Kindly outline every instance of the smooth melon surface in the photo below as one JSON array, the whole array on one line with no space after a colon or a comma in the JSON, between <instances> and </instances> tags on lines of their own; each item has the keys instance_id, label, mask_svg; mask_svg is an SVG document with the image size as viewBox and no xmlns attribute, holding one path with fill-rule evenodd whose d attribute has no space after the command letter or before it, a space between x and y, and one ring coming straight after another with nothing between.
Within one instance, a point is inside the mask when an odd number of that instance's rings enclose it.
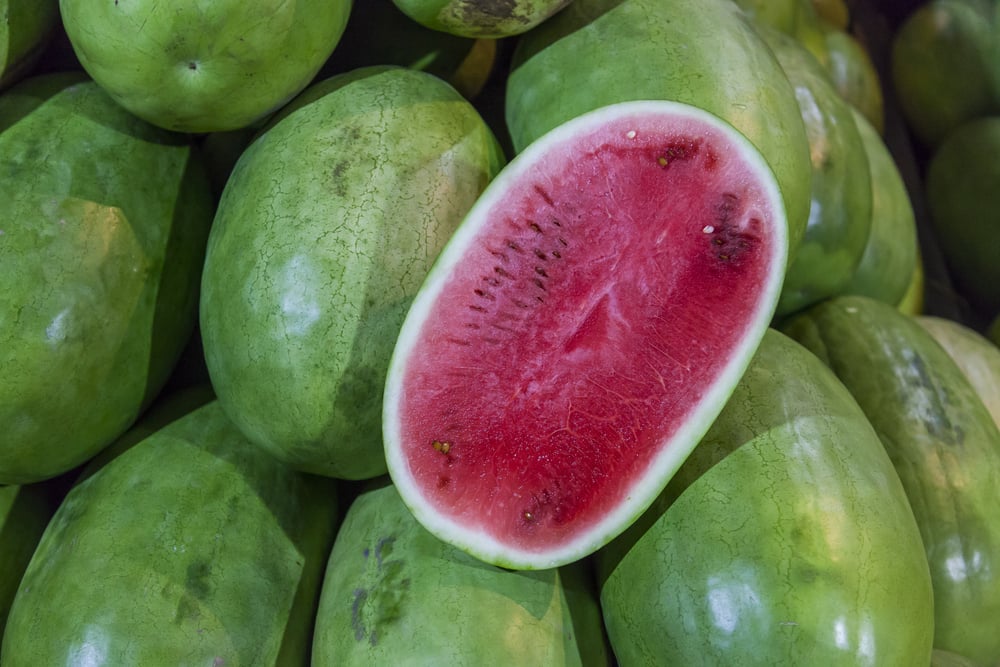
<instances>
[{"instance_id":1,"label":"smooth melon surface","mask_svg":"<svg viewBox=\"0 0 1000 667\"><path fill-rule=\"evenodd\" d=\"M676 103L640 102L616 105L564 125L525 151L490 186L450 243L414 303L401 334L387 386L385 423L389 468L413 512L433 531L486 560L519 567L552 566L597 548L624 527L656 495L717 414L763 334L780 283L787 246L782 205L770 171L748 141L713 116Z\"/></svg>"}]
</instances>

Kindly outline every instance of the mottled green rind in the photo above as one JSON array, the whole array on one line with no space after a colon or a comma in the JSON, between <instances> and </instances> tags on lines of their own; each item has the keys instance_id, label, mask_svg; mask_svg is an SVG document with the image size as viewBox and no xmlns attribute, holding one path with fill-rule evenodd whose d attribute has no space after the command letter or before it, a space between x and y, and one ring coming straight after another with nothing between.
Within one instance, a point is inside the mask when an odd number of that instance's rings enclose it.
<instances>
[{"instance_id":1,"label":"mottled green rind","mask_svg":"<svg viewBox=\"0 0 1000 667\"><path fill-rule=\"evenodd\" d=\"M329 558L316 624L312 663L314 667L343 667L377 665L609 665L608 655L580 653L577 640L582 633L590 643L602 635L599 616L591 615L589 624L576 625L585 618L574 618L568 599L577 594L591 595L589 591L568 591L564 570L515 572L488 565L443 542L425 530L410 513L391 484L361 493L350 507Z\"/></svg>"},{"instance_id":2,"label":"mottled green rind","mask_svg":"<svg viewBox=\"0 0 1000 667\"><path fill-rule=\"evenodd\" d=\"M863 114L877 131L882 134L884 130L884 102L881 78L868 52L855 36L846 31L823 25L822 31L827 59L825 63L827 72L834 88L842 98Z\"/></svg>"},{"instance_id":3,"label":"mottled green rind","mask_svg":"<svg viewBox=\"0 0 1000 667\"><path fill-rule=\"evenodd\" d=\"M118 103L136 115L169 130L200 133L237 129L248 126L271 113L307 86L335 48L348 19L352 0L313 0L249 2L242 0L216 0L207 3L200 0L131 0L127 2L91 2L83 0L59 0L63 24L81 65Z\"/></svg>"},{"instance_id":4,"label":"mottled green rind","mask_svg":"<svg viewBox=\"0 0 1000 667\"><path fill-rule=\"evenodd\" d=\"M1000 640L994 620L1000 617L1000 521L1000 432L974 389L947 353L919 324L890 305L863 297L840 297L811 308L789 324L786 330L828 364L851 392L875 428L897 470L919 526L931 572L935 603L934 647L957 652L985 665L1000 661Z\"/></svg>"},{"instance_id":5,"label":"mottled green rind","mask_svg":"<svg viewBox=\"0 0 1000 667\"><path fill-rule=\"evenodd\" d=\"M1000 31L995 30L984 2L982 8L967 0L929 0L915 9L894 33L890 50L891 81L903 115L919 141L930 147L936 146L955 128L971 119L1000 110L1000 50Z\"/></svg>"},{"instance_id":6,"label":"mottled green rind","mask_svg":"<svg viewBox=\"0 0 1000 667\"><path fill-rule=\"evenodd\" d=\"M393 0L396 6L413 20L428 28L454 35L466 37L501 38L519 35L537 26L570 4L570 0Z\"/></svg>"},{"instance_id":7,"label":"mottled green rind","mask_svg":"<svg viewBox=\"0 0 1000 667\"><path fill-rule=\"evenodd\" d=\"M332 481L294 473L245 440L213 402L151 435L72 489L53 518L27 570L12 609L0 657L5 667L81 664L122 665L306 665L320 582L335 530L336 502Z\"/></svg>"},{"instance_id":8,"label":"mottled green rind","mask_svg":"<svg viewBox=\"0 0 1000 667\"><path fill-rule=\"evenodd\" d=\"M224 409L251 440L296 468L323 475L357 480L386 472L381 435L381 403L385 372L406 310L441 248L504 160L490 129L467 101L441 80L429 74L397 68L372 68L350 72L344 85L319 84L332 90L289 114L255 140L238 161L224 192L212 230L203 278L200 326L211 380Z\"/></svg>"},{"instance_id":9,"label":"mottled green rind","mask_svg":"<svg viewBox=\"0 0 1000 667\"><path fill-rule=\"evenodd\" d=\"M933 336L955 362L980 397L996 424L1000 429L1000 350L988 339L977 331L956 321L940 317L923 315L917 317L916 321Z\"/></svg>"},{"instance_id":10,"label":"mottled green rind","mask_svg":"<svg viewBox=\"0 0 1000 667\"><path fill-rule=\"evenodd\" d=\"M765 337L753 362L715 424L668 486L664 496L640 522L644 531L625 536L626 542L598 554L606 576L600 598L612 646L622 667L633 665L857 665L910 667L929 663L933 620L931 585L917 527L898 478L873 429L844 387L812 354L772 329Z\"/></svg>"},{"instance_id":11,"label":"mottled green rind","mask_svg":"<svg viewBox=\"0 0 1000 667\"><path fill-rule=\"evenodd\" d=\"M792 37L761 26L760 32L774 52L793 87L810 144L811 184L810 210L805 231L794 257L788 268L776 312L778 316L786 315L831 296L841 293L849 282L862 258L869 236L872 214L872 191L867 158L851 109L830 83L824 69L809 51Z\"/></svg>"},{"instance_id":12,"label":"mottled green rind","mask_svg":"<svg viewBox=\"0 0 1000 667\"><path fill-rule=\"evenodd\" d=\"M30 68L42 53L50 35L60 21L58 0L0 0L0 91L20 79Z\"/></svg>"},{"instance_id":13,"label":"mottled green rind","mask_svg":"<svg viewBox=\"0 0 1000 667\"><path fill-rule=\"evenodd\" d=\"M185 138L156 128L124 112L91 81L65 87L0 134L0 271L5 287L0 293L0 419L6 428L0 450L0 483L25 483L52 477L83 463L125 430L161 388L195 325L198 283L213 207L203 166Z\"/></svg>"},{"instance_id":14,"label":"mottled green rind","mask_svg":"<svg viewBox=\"0 0 1000 667\"><path fill-rule=\"evenodd\" d=\"M789 35L794 34L798 12L799 0L734 0L755 23L772 28Z\"/></svg>"},{"instance_id":15,"label":"mottled green rind","mask_svg":"<svg viewBox=\"0 0 1000 667\"><path fill-rule=\"evenodd\" d=\"M505 115L514 146L518 152L550 129L585 112L616 102L645 99L668 99L687 103L720 116L738 129L761 151L778 179L789 221L789 261L793 258L808 220L811 180L809 144L793 88L772 53L739 7L729 0L575 0L566 9L519 39L507 85Z\"/></svg>"},{"instance_id":16,"label":"mottled green rind","mask_svg":"<svg viewBox=\"0 0 1000 667\"><path fill-rule=\"evenodd\" d=\"M56 508L57 500L46 484L41 483L28 485L0 486L0 638L2 638L10 608L25 570L50 519Z\"/></svg>"},{"instance_id":17,"label":"mottled green rind","mask_svg":"<svg viewBox=\"0 0 1000 667\"><path fill-rule=\"evenodd\" d=\"M952 131L933 155L927 168L926 183L926 198L934 235L958 289L968 299L987 321L1000 314L1000 264L997 260L997 252L1000 247L1000 186L1000 114L968 122Z\"/></svg>"},{"instance_id":18,"label":"mottled green rind","mask_svg":"<svg viewBox=\"0 0 1000 667\"><path fill-rule=\"evenodd\" d=\"M854 116L868 161L871 180L872 200L870 231L862 257L851 279L841 293L870 297L892 305L898 305L909 290L919 259L919 250L915 215L908 191L893 157L881 136L863 115L855 109Z\"/></svg>"}]
</instances>

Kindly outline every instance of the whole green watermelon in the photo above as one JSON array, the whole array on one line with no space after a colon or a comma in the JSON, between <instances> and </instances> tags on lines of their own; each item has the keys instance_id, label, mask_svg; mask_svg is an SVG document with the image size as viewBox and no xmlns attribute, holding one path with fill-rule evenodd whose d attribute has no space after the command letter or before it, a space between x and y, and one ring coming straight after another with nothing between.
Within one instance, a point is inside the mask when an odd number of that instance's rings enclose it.
<instances>
[{"instance_id":1,"label":"whole green watermelon","mask_svg":"<svg viewBox=\"0 0 1000 667\"><path fill-rule=\"evenodd\" d=\"M224 410L251 440L300 470L355 480L386 472L381 436L381 394L389 359L404 316L415 293L446 240L504 160L492 132L468 101L442 80L417 70L372 66L334 77L305 90L243 153L226 184L211 233L202 284L201 327L210 377Z\"/></svg>"},{"instance_id":2,"label":"whole green watermelon","mask_svg":"<svg viewBox=\"0 0 1000 667\"><path fill-rule=\"evenodd\" d=\"M994 619L1000 618L1000 460L1000 431L975 389L943 347L920 324L891 305L867 297L853 296L834 298L809 309L788 324L787 331L817 355L835 372L870 419L897 471L919 526L934 589L934 647L965 655L980 664L992 665L1000 661L1000 639Z\"/></svg>"},{"instance_id":3,"label":"whole green watermelon","mask_svg":"<svg viewBox=\"0 0 1000 667\"><path fill-rule=\"evenodd\" d=\"M899 479L872 426L843 385L814 355L782 334L769 329L753 361L717 420L650 510L624 535L597 554L602 578L601 603L611 643L620 665L682 665L686 667L730 665L916 666L929 664L934 617L930 577L917 526Z\"/></svg>"},{"instance_id":4,"label":"whole green watermelon","mask_svg":"<svg viewBox=\"0 0 1000 667\"><path fill-rule=\"evenodd\" d=\"M323 567L335 533L337 504L332 481L293 472L250 443L234 427L215 401L169 424L80 481L65 498L42 537L15 597L0 652L3 667L50 665L199 665L210 666L265 665L277 667L306 664Z\"/></svg>"},{"instance_id":5,"label":"whole green watermelon","mask_svg":"<svg viewBox=\"0 0 1000 667\"><path fill-rule=\"evenodd\" d=\"M213 205L206 173L188 138L153 127L120 109L97 85L74 76L23 82L0 98L0 271L5 286L0 295L0 417L5 430L0 446L0 484L25 483L52 477L83 463L123 432L159 391L188 340L196 321L198 285Z\"/></svg>"}]
</instances>

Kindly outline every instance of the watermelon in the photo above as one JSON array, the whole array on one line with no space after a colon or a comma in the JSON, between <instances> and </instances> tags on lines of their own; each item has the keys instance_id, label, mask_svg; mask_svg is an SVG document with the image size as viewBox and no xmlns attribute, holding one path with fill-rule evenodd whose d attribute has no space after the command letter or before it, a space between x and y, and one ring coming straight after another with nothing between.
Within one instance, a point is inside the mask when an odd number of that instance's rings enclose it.
<instances>
[{"instance_id":1,"label":"watermelon","mask_svg":"<svg viewBox=\"0 0 1000 667\"><path fill-rule=\"evenodd\" d=\"M926 197L931 227L959 293L967 298L981 319L987 322L1000 314L1000 265L997 261L997 250L1000 246L1000 217L996 214L1000 201L1000 162L996 158L1000 151L1000 113L973 120L952 130L933 153L926 172Z\"/></svg>"},{"instance_id":2,"label":"watermelon","mask_svg":"<svg viewBox=\"0 0 1000 667\"><path fill-rule=\"evenodd\" d=\"M430 29L465 37L504 38L522 34L545 21L569 4L569 0L393 0L397 7L413 20Z\"/></svg>"},{"instance_id":3,"label":"watermelon","mask_svg":"<svg viewBox=\"0 0 1000 667\"><path fill-rule=\"evenodd\" d=\"M391 484L379 484L365 490L351 504L330 554L317 615L312 656L312 667L344 667L376 665L609 665L596 593L580 576L582 568L574 565L537 572L513 572L484 564L428 533L412 516Z\"/></svg>"},{"instance_id":4,"label":"watermelon","mask_svg":"<svg viewBox=\"0 0 1000 667\"><path fill-rule=\"evenodd\" d=\"M497 40L489 38L477 38L463 37L425 27L402 12L392 0L367 0L354 3L344 32L334 51L318 73L317 80L323 80L333 75L372 65L397 65L425 71L446 80L469 99L476 97L492 71L497 53Z\"/></svg>"},{"instance_id":5,"label":"watermelon","mask_svg":"<svg viewBox=\"0 0 1000 667\"><path fill-rule=\"evenodd\" d=\"M504 160L496 140L473 106L443 80L423 72L396 67L362 68L317 83L284 108L240 157L224 189L211 232L202 282L201 327L209 375L224 410L250 440L297 469L338 478L365 479L386 473L380 428L382 384L398 331L411 300L443 245Z\"/></svg>"},{"instance_id":6,"label":"watermelon","mask_svg":"<svg viewBox=\"0 0 1000 667\"><path fill-rule=\"evenodd\" d=\"M787 258L786 218L775 178L759 152L726 121L690 105L664 101L638 101L608 105L561 125L522 151L486 189L452 238L417 295L400 331L385 387L383 431L388 468L406 504L431 532L489 563L520 569L549 568L587 556L627 526L654 498L716 416L746 366L772 317Z\"/></svg>"},{"instance_id":7,"label":"watermelon","mask_svg":"<svg viewBox=\"0 0 1000 667\"><path fill-rule=\"evenodd\" d=\"M927 330L952 358L969 381L1000 428L1000 350L988 339L977 331L957 321L936 316L923 315L916 318L917 322Z\"/></svg>"},{"instance_id":8,"label":"watermelon","mask_svg":"<svg viewBox=\"0 0 1000 667\"><path fill-rule=\"evenodd\" d=\"M57 74L22 82L0 97L0 271L5 288L0 293L0 422L6 426L0 449L0 484L28 483L56 476L81 464L124 432L159 392L188 341L196 322L198 283L214 207L205 167L188 137L156 128L124 111L92 81Z\"/></svg>"},{"instance_id":9,"label":"watermelon","mask_svg":"<svg viewBox=\"0 0 1000 667\"><path fill-rule=\"evenodd\" d=\"M612 646L621 667L661 664L689 667L727 665L915 666L928 664L933 630L933 596L920 534L900 481L872 426L844 386L814 355L782 334L769 329L753 361L717 420L654 505L629 531L596 554L601 576L601 604Z\"/></svg>"},{"instance_id":10,"label":"watermelon","mask_svg":"<svg viewBox=\"0 0 1000 667\"><path fill-rule=\"evenodd\" d=\"M835 90L856 109L862 113L880 135L884 132L885 123L884 104L881 79L868 51L859 39L849 32L824 25L822 30L827 58L825 65Z\"/></svg>"},{"instance_id":11,"label":"watermelon","mask_svg":"<svg viewBox=\"0 0 1000 667\"><path fill-rule=\"evenodd\" d=\"M0 486L0 638L2 638L10 608L25 570L50 519L58 506L59 494L53 492L53 481L24 485Z\"/></svg>"},{"instance_id":12,"label":"watermelon","mask_svg":"<svg viewBox=\"0 0 1000 667\"><path fill-rule=\"evenodd\" d=\"M756 31L750 18L730 0L574 0L565 10L520 38L514 53L506 89L505 116L515 150L520 151L550 129L582 113L616 102L650 99L680 101L706 110L730 122L760 150L778 178L784 200L789 228L790 260L804 231L809 213L811 180L809 143L793 88L774 55Z\"/></svg>"},{"instance_id":13,"label":"watermelon","mask_svg":"<svg viewBox=\"0 0 1000 667\"><path fill-rule=\"evenodd\" d=\"M788 268L777 312L782 315L797 311L822 299L837 294L847 285L861 260L870 231L872 216L872 181L862 140L850 107L830 84L825 71L808 50L793 38L776 30L761 26L760 30L793 85L810 145L812 183L809 215L804 235Z\"/></svg>"},{"instance_id":14,"label":"watermelon","mask_svg":"<svg viewBox=\"0 0 1000 667\"><path fill-rule=\"evenodd\" d=\"M79 664L123 665L306 665L323 569L336 529L337 503L334 481L292 471L246 440L213 401L157 431L75 485L53 516L25 573L11 609L0 655L4 667Z\"/></svg>"},{"instance_id":15,"label":"watermelon","mask_svg":"<svg viewBox=\"0 0 1000 667\"><path fill-rule=\"evenodd\" d=\"M786 330L828 364L851 392L875 428L897 470L919 526L934 589L934 647L960 653L983 665L1000 662L1000 639L994 622L1000 615L1000 531L1000 431L975 390L945 350L914 319L899 312L894 306L866 297L851 296L832 299L807 310L789 323Z\"/></svg>"},{"instance_id":16,"label":"watermelon","mask_svg":"<svg viewBox=\"0 0 1000 667\"><path fill-rule=\"evenodd\" d=\"M48 43L50 37L60 21L58 0L0 0L0 10L4 19L0 22L0 89L6 88L22 78L39 59Z\"/></svg>"},{"instance_id":17,"label":"watermelon","mask_svg":"<svg viewBox=\"0 0 1000 667\"><path fill-rule=\"evenodd\" d=\"M1000 31L994 30L991 3L972 0L929 0L916 7L893 34L890 53L891 81L904 118L916 136L925 146L935 147L955 128L972 119L1000 111L1000 67L996 52L1000 41Z\"/></svg>"},{"instance_id":18,"label":"watermelon","mask_svg":"<svg viewBox=\"0 0 1000 667\"><path fill-rule=\"evenodd\" d=\"M842 293L869 297L894 305L900 304L916 280L922 280L922 270L915 214L908 190L897 165L883 138L863 114L852 108L856 126L861 136L863 149L868 161L871 183L872 201L870 230L861 259Z\"/></svg>"}]
</instances>

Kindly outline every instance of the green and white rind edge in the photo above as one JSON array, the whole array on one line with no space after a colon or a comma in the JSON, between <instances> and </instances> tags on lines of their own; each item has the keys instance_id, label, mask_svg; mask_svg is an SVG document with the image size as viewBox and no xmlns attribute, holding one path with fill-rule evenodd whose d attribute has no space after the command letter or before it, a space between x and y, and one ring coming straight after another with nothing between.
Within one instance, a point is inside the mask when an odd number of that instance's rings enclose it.
<instances>
[{"instance_id":1,"label":"green and white rind edge","mask_svg":"<svg viewBox=\"0 0 1000 667\"><path fill-rule=\"evenodd\" d=\"M771 321L782 286L788 251L788 231L783 199L773 171L755 146L728 122L711 113L685 103L660 100L641 100L612 104L581 115L549 131L513 158L483 192L441 252L406 315L389 365L383 403L383 436L389 474L403 501L417 519L432 534L479 559L501 567L525 570L548 569L569 563L593 553L628 527L653 501L713 423L746 370ZM692 118L722 131L733 143L750 169L758 173L774 216L772 270L764 284L760 309L748 323L741 345L730 351L730 359L693 411L690 417L664 445L626 500L611 511L590 530L556 550L533 552L506 545L480 530L466 526L434 510L433 506L423 497L404 457L397 409L406 360L416 344L416 338L453 269L461 261L494 206L505 196L509 185L515 183L555 146L617 118L649 114Z\"/></svg>"}]
</instances>

